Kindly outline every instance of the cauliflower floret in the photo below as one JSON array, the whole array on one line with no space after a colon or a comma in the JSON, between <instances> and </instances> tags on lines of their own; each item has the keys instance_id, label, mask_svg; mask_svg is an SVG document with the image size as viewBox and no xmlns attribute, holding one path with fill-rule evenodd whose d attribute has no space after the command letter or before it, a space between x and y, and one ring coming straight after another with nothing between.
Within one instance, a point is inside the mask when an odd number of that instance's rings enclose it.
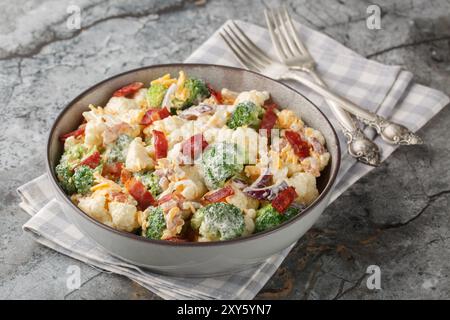
<instances>
[{"instance_id":1,"label":"cauliflower floret","mask_svg":"<svg viewBox=\"0 0 450 320\"><path fill-rule=\"evenodd\" d=\"M194 135L197 134L201 133L204 128L204 126L193 121L188 121L178 128L167 133L166 136L169 146L170 150L176 144L183 141L188 139Z\"/></svg>"},{"instance_id":2,"label":"cauliflower floret","mask_svg":"<svg viewBox=\"0 0 450 320\"><path fill-rule=\"evenodd\" d=\"M234 102L234 106L242 102L250 101L257 105L261 106L265 104L263 103L270 98L270 94L266 91L260 91L253 90L249 91L245 91L240 93L237 97Z\"/></svg>"},{"instance_id":3,"label":"cauliflower floret","mask_svg":"<svg viewBox=\"0 0 450 320\"><path fill-rule=\"evenodd\" d=\"M181 168L185 173L186 179L181 180L176 182L174 186L175 190L180 190L181 194L187 200L193 200L201 197L205 193L207 192L207 188L205 186L196 166L186 166Z\"/></svg>"},{"instance_id":4,"label":"cauliflower floret","mask_svg":"<svg viewBox=\"0 0 450 320\"><path fill-rule=\"evenodd\" d=\"M307 170L302 170L303 166L299 163L299 159L297 155L295 155L294 151L291 146L290 144L286 144L282 149L280 153L279 154L279 159L281 163L281 167L285 167L289 170L288 171L287 175L290 176L294 174L296 172L305 171Z\"/></svg>"},{"instance_id":5,"label":"cauliflower floret","mask_svg":"<svg viewBox=\"0 0 450 320\"><path fill-rule=\"evenodd\" d=\"M176 144L171 148L170 148L167 155L167 160L168 158L171 162L176 163L178 164L182 158L182 152L181 154L182 148L182 142Z\"/></svg>"},{"instance_id":6,"label":"cauliflower floret","mask_svg":"<svg viewBox=\"0 0 450 320\"><path fill-rule=\"evenodd\" d=\"M226 105L231 104L233 104L239 93L237 92L232 91L226 88L223 88L221 91L222 99L222 103Z\"/></svg>"},{"instance_id":7,"label":"cauliflower floret","mask_svg":"<svg viewBox=\"0 0 450 320\"><path fill-rule=\"evenodd\" d=\"M153 122L153 124L145 129L144 128L144 133L148 135L150 135L152 130L156 130L164 132L167 135L171 133L173 131L177 130L183 126L186 121L181 118L177 116L172 116L170 117L164 118L164 119Z\"/></svg>"},{"instance_id":8,"label":"cauliflower floret","mask_svg":"<svg viewBox=\"0 0 450 320\"><path fill-rule=\"evenodd\" d=\"M175 183L174 184L173 189L179 191L181 195L188 200L193 200L197 198L201 195L198 191L200 189L196 186L198 185L193 181L189 179L185 179L179 181Z\"/></svg>"},{"instance_id":9,"label":"cauliflower floret","mask_svg":"<svg viewBox=\"0 0 450 320\"><path fill-rule=\"evenodd\" d=\"M226 197L226 199L227 203L232 204L241 209L241 210L250 209L257 209L259 205L259 201L257 199L251 198L246 195L238 188L232 182L231 186L234 190L234 194L230 196Z\"/></svg>"},{"instance_id":10,"label":"cauliflower floret","mask_svg":"<svg viewBox=\"0 0 450 320\"><path fill-rule=\"evenodd\" d=\"M146 169L150 169L154 167L154 163L153 159L149 156L145 147L144 146L140 137L137 137L131 142L129 146L125 164L125 168L133 172L137 172Z\"/></svg>"},{"instance_id":11,"label":"cauliflower floret","mask_svg":"<svg viewBox=\"0 0 450 320\"><path fill-rule=\"evenodd\" d=\"M139 125L145 113L144 109L133 109L125 112L123 112L117 115L118 118L122 121L131 125Z\"/></svg>"},{"instance_id":12,"label":"cauliflower floret","mask_svg":"<svg viewBox=\"0 0 450 320\"><path fill-rule=\"evenodd\" d=\"M80 198L78 203L78 207L85 212L90 216L95 219L105 224L110 225L111 223L111 217L108 212L106 208L106 198L104 195L94 194L93 196Z\"/></svg>"},{"instance_id":13,"label":"cauliflower floret","mask_svg":"<svg viewBox=\"0 0 450 320\"><path fill-rule=\"evenodd\" d=\"M319 159L313 156L309 156L301 160L301 166L303 169L303 171L307 172L316 177L319 177L320 175L320 164Z\"/></svg>"},{"instance_id":14,"label":"cauliflower floret","mask_svg":"<svg viewBox=\"0 0 450 320\"><path fill-rule=\"evenodd\" d=\"M103 132L102 137L103 135L103 143L106 145L114 142L120 135L125 134L131 137L137 137L140 133L140 126L138 125L131 125L127 123L123 122L122 122L115 124L111 125L111 126L107 124L107 129Z\"/></svg>"},{"instance_id":15,"label":"cauliflower floret","mask_svg":"<svg viewBox=\"0 0 450 320\"><path fill-rule=\"evenodd\" d=\"M207 121L207 125L210 127L215 127L220 128L224 126L227 122L228 118L231 113L226 109L228 108L218 108L216 112L210 117L208 123Z\"/></svg>"},{"instance_id":16,"label":"cauliflower floret","mask_svg":"<svg viewBox=\"0 0 450 320\"><path fill-rule=\"evenodd\" d=\"M287 178L289 170L289 169L286 165L285 167L279 153L275 151L271 150L269 153L269 169L273 176L273 180L275 183L279 183L283 181Z\"/></svg>"},{"instance_id":17,"label":"cauliflower floret","mask_svg":"<svg viewBox=\"0 0 450 320\"><path fill-rule=\"evenodd\" d=\"M320 170L321 172L328 164L330 159L330 155L327 151L319 156Z\"/></svg>"},{"instance_id":18,"label":"cauliflower floret","mask_svg":"<svg viewBox=\"0 0 450 320\"><path fill-rule=\"evenodd\" d=\"M243 234L241 235L244 236L249 235L253 233L255 229L255 222L254 220L256 216L256 210L254 209L247 209L245 210L244 211L244 217L245 229Z\"/></svg>"},{"instance_id":19,"label":"cauliflower floret","mask_svg":"<svg viewBox=\"0 0 450 320\"><path fill-rule=\"evenodd\" d=\"M88 146L101 146L103 142L103 132L107 129L106 125L102 122L98 121L90 121L86 124L85 131L85 144Z\"/></svg>"},{"instance_id":20,"label":"cauliflower floret","mask_svg":"<svg viewBox=\"0 0 450 320\"><path fill-rule=\"evenodd\" d=\"M109 203L109 211L111 215L113 224L116 229L130 232L134 230L139 227L137 216L137 210L135 206L127 203L113 201Z\"/></svg>"},{"instance_id":21,"label":"cauliflower floret","mask_svg":"<svg viewBox=\"0 0 450 320\"><path fill-rule=\"evenodd\" d=\"M277 117L278 125L283 129L288 129L296 131L300 130L304 125L302 120L296 116L294 112L290 110L285 109L278 112Z\"/></svg>"},{"instance_id":22,"label":"cauliflower floret","mask_svg":"<svg viewBox=\"0 0 450 320\"><path fill-rule=\"evenodd\" d=\"M147 93L148 89L144 88L141 88L139 91L134 94L133 99L136 103L138 106L146 108L148 106L147 101Z\"/></svg>"},{"instance_id":23,"label":"cauliflower floret","mask_svg":"<svg viewBox=\"0 0 450 320\"><path fill-rule=\"evenodd\" d=\"M297 201L303 204L309 205L311 203L318 197L319 193L316 186L316 178L312 174L305 172L300 172L295 174L290 178L286 180L289 185L294 187L298 195Z\"/></svg>"},{"instance_id":24,"label":"cauliflower floret","mask_svg":"<svg viewBox=\"0 0 450 320\"><path fill-rule=\"evenodd\" d=\"M104 112L103 108L99 107L96 107L92 104L90 104L89 107L90 111L86 111L82 113L82 114L86 121L101 121L104 114Z\"/></svg>"},{"instance_id":25,"label":"cauliflower floret","mask_svg":"<svg viewBox=\"0 0 450 320\"><path fill-rule=\"evenodd\" d=\"M126 98L124 97L112 97L108 102L104 109L105 112L111 114L118 114L126 112L133 109L140 109L139 105L137 104L135 100Z\"/></svg>"},{"instance_id":26,"label":"cauliflower floret","mask_svg":"<svg viewBox=\"0 0 450 320\"><path fill-rule=\"evenodd\" d=\"M246 127L239 127L233 131L231 140L227 140L237 144L242 147L242 150L245 150L245 164L256 164L258 155L258 145L259 135L254 129Z\"/></svg>"},{"instance_id":27,"label":"cauliflower floret","mask_svg":"<svg viewBox=\"0 0 450 320\"><path fill-rule=\"evenodd\" d=\"M324 146L326 142L324 136L323 138L323 134L319 131L309 127L306 127L304 131L306 137L312 137L318 140L320 144Z\"/></svg>"}]
</instances>

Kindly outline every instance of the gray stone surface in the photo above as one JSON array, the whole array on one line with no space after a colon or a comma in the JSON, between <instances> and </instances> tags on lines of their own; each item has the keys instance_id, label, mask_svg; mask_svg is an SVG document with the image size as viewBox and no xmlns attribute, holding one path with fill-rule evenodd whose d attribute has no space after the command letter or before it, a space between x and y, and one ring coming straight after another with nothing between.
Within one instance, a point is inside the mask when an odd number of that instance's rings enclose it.
<instances>
[{"instance_id":1,"label":"gray stone surface","mask_svg":"<svg viewBox=\"0 0 450 320\"><path fill-rule=\"evenodd\" d=\"M276 5L277 1L209 1L205 3L179 0L157 1L46 1L17 0L0 2L0 122L2 126L0 137L0 298L99 299L153 299L157 297L123 277L100 272L37 244L20 230L28 215L17 207L16 187L42 173L45 139L52 122L65 103L92 84L121 71L150 64L182 61L227 19L234 18L264 25L262 11L264 5ZM447 107L420 132L427 145L411 148L400 148L380 167L354 185L327 209L317 225L301 240L257 298L316 299L384 299L450 298L450 241L449 218L450 174L450 111ZM298 21L322 31L362 54L384 63L402 65L416 74L416 81L450 93L450 2L445 0L376 1L382 8L382 30L367 30L365 22L368 2L355 0L321 1L291 0L287 4ZM82 269L82 287L72 293L65 286L67 266L77 263ZM82 30L71 31L66 26L68 4L74 3L82 8ZM380 265L382 290L369 291L366 286L366 267L372 264Z\"/></svg>"}]
</instances>

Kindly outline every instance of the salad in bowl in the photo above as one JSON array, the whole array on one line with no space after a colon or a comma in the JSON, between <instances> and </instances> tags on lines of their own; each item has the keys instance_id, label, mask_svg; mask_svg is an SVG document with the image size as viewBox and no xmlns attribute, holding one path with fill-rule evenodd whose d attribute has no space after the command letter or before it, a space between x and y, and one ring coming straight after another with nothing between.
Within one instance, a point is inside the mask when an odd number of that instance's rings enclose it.
<instances>
[{"instance_id":1,"label":"salad in bowl","mask_svg":"<svg viewBox=\"0 0 450 320\"><path fill-rule=\"evenodd\" d=\"M165 74L149 83L135 82L116 90L104 106L90 105L88 111L83 112L83 121L76 130L59 136L64 149L55 170L60 185L75 205L95 220L120 231L137 234L149 239L182 242L205 242L231 240L274 228L299 214L320 195L315 182L331 160L321 131L307 126L295 112L277 105L271 98L269 87L266 91L249 90L233 91L226 88L213 88L202 79L191 77L182 70L177 75Z\"/></svg>"}]
</instances>

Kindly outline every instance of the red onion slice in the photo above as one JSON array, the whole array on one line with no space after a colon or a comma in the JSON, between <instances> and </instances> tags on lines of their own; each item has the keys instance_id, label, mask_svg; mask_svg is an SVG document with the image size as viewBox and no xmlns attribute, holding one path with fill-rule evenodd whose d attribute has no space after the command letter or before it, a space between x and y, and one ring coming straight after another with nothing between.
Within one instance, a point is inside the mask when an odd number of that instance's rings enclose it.
<instances>
[{"instance_id":1,"label":"red onion slice","mask_svg":"<svg viewBox=\"0 0 450 320\"><path fill-rule=\"evenodd\" d=\"M271 173L269 168L266 168L264 171L255 181L250 187L251 188L262 188L268 186L271 181L273 175Z\"/></svg>"},{"instance_id":2,"label":"red onion slice","mask_svg":"<svg viewBox=\"0 0 450 320\"><path fill-rule=\"evenodd\" d=\"M236 187L241 190L247 187L248 187L248 185L243 179L237 178L236 177L232 179L232 181L235 187Z\"/></svg>"},{"instance_id":3,"label":"red onion slice","mask_svg":"<svg viewBox=\"0 0 450 320\"><path fill-rule=\"evenodd\" d=\"M278 193L287 188L288 188L288 185L286 181L282 181L281 183L262 188L254 188L251 186L247 188L244 189L243 192L250 197L260 200L266 200L270 201L274 199L278 194Z\"/></svg>"},{"instance_id":4,"label":"red onion slice","mask_svg":"<svg viewBox=\"0 0 450 320\"><path fill-rule=\"evenodd\" d=\"M210 114L214 112L215 108L213 106L205 104L199 104L201 105L191 107L181 112L179 115L182 118L190 120L195 119L203 114Z\"/></svg>"}]
</instances>

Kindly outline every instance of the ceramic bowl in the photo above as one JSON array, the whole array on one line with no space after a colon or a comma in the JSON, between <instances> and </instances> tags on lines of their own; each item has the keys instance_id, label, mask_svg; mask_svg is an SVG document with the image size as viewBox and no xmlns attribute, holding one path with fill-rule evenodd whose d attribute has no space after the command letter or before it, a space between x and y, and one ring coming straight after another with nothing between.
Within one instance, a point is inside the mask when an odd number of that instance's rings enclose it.
<instances>
[{"instance_id":1,"label":"ceramic bowl","mask_svg":"<svg viewBox=\"0 0 450 320\"><path fill-rule=\"evenodd\" d=\"M160 273L179 276L199 276L225 274L253 266L260 263L294 243L314 224L327 206L339 168L340 158L339 142L334 129L324 114L304 96L285 85L257 73L237 68L216 65L196 64L169 64L149 66L129 71L112 77L93 86L81 94L68 104L56 119L49 135L47 149L47 171L56 195L62 206L65 214L79 229L85 236L90 238L111 254L125 261ZM114 91L127 84L137 81L148 83L166 73L177 74L179 70L184 70L189 75L201 78L216 88L227 88L237 91L243 91L252 89L269 91L274 101L281 106L291 109L300 116L306 124L321 131L325 138L328 150L331 155L331 161L316 182L321 195L299 215L274 229L240 238L221 242L181 243L147 239L137 235L116 230L97 221L86 214L73 204L56 181L55 168L63 151L63 146L58 137L77 128L82 120L82 112L88 110L88 104L104 106Z\"/></svg>"}]
</instances>

